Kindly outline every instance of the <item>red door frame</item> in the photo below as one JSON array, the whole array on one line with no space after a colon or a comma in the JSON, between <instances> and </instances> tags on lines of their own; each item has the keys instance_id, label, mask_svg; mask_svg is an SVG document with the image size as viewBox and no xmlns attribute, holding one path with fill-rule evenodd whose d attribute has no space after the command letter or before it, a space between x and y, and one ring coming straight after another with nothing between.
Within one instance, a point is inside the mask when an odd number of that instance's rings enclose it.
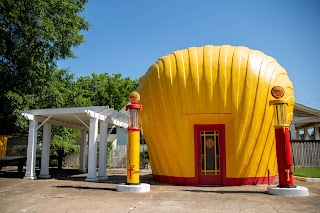
<instances>
[{"instance_id":1,"label":"red door frame","mask_svg":"<svg viewBox=\"0 0 320 213\"><path fill-rule=\"evenodd\" d=\"M225 125L223 124L209 124L207 125L194 125L194 136L195 156L195 177L197 185L201 185L201 183L199 183L199 163L198 163L201 158L199 155L199 151L200 152L198 143L200 136L200 131L214 130L218 130L219 132L219 146L220 152L220 170L222 170L221 174L222 176L222 185L226 184L225 183L226 173L226 166L225 145ZM220 182L219 184L216 185L220 185Z\"/></svg>"}]
</instances>

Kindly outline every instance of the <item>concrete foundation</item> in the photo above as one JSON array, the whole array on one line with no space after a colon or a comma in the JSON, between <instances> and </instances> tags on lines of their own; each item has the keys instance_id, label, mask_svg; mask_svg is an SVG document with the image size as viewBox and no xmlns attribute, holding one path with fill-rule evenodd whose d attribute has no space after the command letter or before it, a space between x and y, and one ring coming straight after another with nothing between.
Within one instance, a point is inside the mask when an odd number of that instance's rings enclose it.
<instances>
[{"instance_id":1,"label":"concrete foundation","mask_svg":"<svg viewBox=\"0 0 320 213\"><path fill-rule=\"evenodd\" d=\"M30 180L36 180L37 178L37 176L26 176L24 177L23 178L23 179Z\"/></svg>"},{"instance_id":2,"label":"concrete foundation","mask_svg":"<svg viewBox=\"0 0 320 213\"><path fill-rule=\"evenodd\" d=\"M99 178L95 177L97 178L86 178L85 181L90 182L95 182L99 181Z\"/></svg>"},{"instance_id":3,"label":"concrete foundation","mask_svg":"<svg viewBox=\"0 0 320 213\"><path fill-rule=\"evenodd\" d=\"M108 176L98 176L99 181L108 180Z\"/></svg>"},{"instance_id":4,"label":"concrete foundation","mask_svg":"<svg viewBox=\"0 0 320 213\"><path fill-rule=\"evenodd\" d=\"M38 178L41 179L50 179L51 177L51 175L39 175Z\"/></svg>"}]
</instances>

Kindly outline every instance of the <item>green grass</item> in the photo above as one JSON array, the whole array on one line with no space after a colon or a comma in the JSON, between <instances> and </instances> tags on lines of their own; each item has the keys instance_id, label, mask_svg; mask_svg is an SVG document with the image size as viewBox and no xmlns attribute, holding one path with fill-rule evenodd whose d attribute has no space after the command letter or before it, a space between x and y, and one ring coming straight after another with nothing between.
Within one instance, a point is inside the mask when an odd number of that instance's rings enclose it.
<instances>
[{"instance_id":1,"label":"green grass","mask_svg":"<svg viewBox=\"0 0 320 213\"><path fill-rule=\"evenodd\" d=\"M295 168L295 170L293 170L294 175L304 177L316 178L320 178L320 167L309 167L307 168Z\"/></svg>"}]
</instances>

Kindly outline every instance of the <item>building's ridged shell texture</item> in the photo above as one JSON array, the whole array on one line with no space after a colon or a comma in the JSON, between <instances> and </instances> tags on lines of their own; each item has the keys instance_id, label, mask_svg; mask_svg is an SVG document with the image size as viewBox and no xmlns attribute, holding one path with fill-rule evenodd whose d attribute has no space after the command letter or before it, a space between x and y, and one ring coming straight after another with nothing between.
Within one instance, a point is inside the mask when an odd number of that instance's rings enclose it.
<instances>
[{"instance_id":1,"label":"building's ridged shell texture","mask_svg":"<svg viewBox=\"0 0 320 213\"><path fill-rule=\"evenodd\" d=\"M251 50L245 47L236 47L227 45L219 46L194 47L176 51L161 58L152 65L142 79L138 90L141 96L141 104L143 104L142 117L143 130L151 160L153 174L178 177L195 177L194 138L194 124L225 124L226 138L225 144L226 150L226 178L265 177L269 168L272 176L276 174L276 158L274 130L274 108L269 106L269 100L273 100L270 91L273 86L278 85L282 86L286 92L283 98L288 100L290 106L286 107L289 123L292 117L294 99L292 83L289 79L286 71L271 57L257 50Z\"/></svg>"}]
</instances>

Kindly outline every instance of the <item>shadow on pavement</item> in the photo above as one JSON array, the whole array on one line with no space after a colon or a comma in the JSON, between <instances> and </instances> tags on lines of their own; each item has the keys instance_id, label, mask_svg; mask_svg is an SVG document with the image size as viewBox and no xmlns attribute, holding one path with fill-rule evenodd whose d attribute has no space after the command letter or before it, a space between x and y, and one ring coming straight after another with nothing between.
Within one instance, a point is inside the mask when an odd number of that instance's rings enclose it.
<instances>
[{"instance_id":1,"label":"shadow on pavement","mask_svg":"<svg viewBox=\"0 0 320 213\"><path fill-rule=\"evenodd\" d=\"M24 173L21 173L17 171L1 171L0 174L0 178L15 178L22 179L24 177Z\"/></svg>"},{"instance_id":2,"label":"shadow on pavement","mask_svg":"<svg viewBox=\"0 0 320 213\"><path fill-rule=\"evenodd\" d=\"M57 188L70 188L82 190L103 190L112 191L116 191L116 189L114 188L106 188L92 187L76 186L54 186Z\"/></svg>"},{"instance_id":3,"label":"shadow on pavement","mask_svg":"<svg viewBox=\"0 0 320 213\"><path fill-rule=\"evenodd\" d=\"M265 191L242 191L238 190L240 191L224 190L209 190L211 191L205 190L183 190L186 191L190 192L205 193L210 193L227 194L267 194L267 192Z\"/></svg>"},{"instance_id":4,"label":"shadow on pavement","mask_svg":"<svg viewBox=\"0 0 320 213\"><path fill-rule=\"evenodd\" d=\"M87 173L80 172L79 169L73 168L65 168L59 169L56 167L49 167L49 174L51 175L51 179L55 179L60 180L69 181L88 182L85 180L87 177ZM106 180L96 181L102 183L109 183L116 184L125 183L127 180L126 173L126 169L107 169L107 173L108 179ZM9 167L4 167L0 172L0 178L5 178L22 179L25 175L25 166L22 172L18 172L16 166L11 166ZM140 179L141 183L146 183L154 185L167 185L167 184L154 181L153 176L150 171L144 171L146 170L140 172ZM40 172L40 168L36 168L36 175L39 176Z\"/></svg>"}]
</instances>

